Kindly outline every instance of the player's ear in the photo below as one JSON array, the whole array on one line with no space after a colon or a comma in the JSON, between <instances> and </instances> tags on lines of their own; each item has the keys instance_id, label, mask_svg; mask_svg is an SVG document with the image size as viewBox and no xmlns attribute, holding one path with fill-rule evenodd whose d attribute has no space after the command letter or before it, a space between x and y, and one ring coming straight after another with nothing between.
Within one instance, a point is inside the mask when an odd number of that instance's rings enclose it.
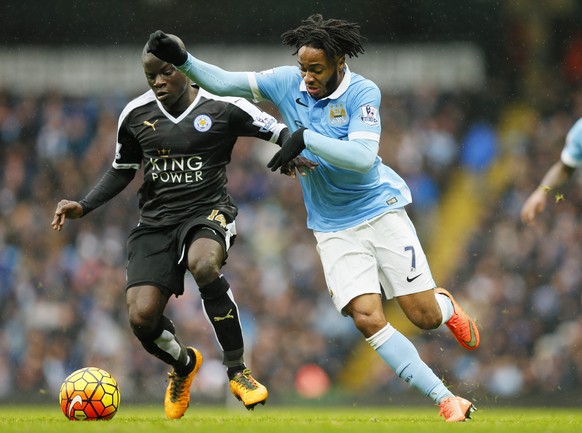
<instances>
[{"instance_id":1,"label":"player's ear","mask_svg":"<svg viewBox=\"0 0 582 433\"><path fill-rule=\"evenodd\" d=\"M337 71L341 73L344 70L345 66L345 56L341 56L338 58L337 65Z\"/></svg>"}]
</instances>

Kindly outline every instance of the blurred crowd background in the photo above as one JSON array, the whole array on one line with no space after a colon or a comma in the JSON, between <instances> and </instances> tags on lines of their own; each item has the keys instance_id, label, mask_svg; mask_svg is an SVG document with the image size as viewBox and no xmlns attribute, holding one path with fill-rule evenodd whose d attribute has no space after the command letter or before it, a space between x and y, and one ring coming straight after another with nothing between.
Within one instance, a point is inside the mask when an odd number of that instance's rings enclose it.
<instances>
[{"instance_id":1,"label":"blurred crowd background","mask_svg":"<svg viewBox=\"0 0 582 433\"><path fill-rule=\"evenodd\" d=\"M418 20L407 26L393 17L410 12L410 5L380 10L378 20L340 8L324 15L358 20L366 37L379 42L382 21L395 24L383 34L387 42L469 40L480 45L487 60L486 83L477 88L447 89L421 85L405 90L383 89L381 157L410 183L414 201L408 209L423 242L438 284L448 288L477 320L481 330L481 348L469 353L458 347L448 331L421 332L408 325L391 302L386 304L390 321L413 340L425 361L458 393L479 402L529 402L537 404L579 404L582 381L582 229L581 223L582 181L576 175L533 227L522 226L518 216L522 204L560 153L568 129L582 114L582 38L572 24L582 11L575 1L552 1L544 11L525 0L535 19L525 20L523 10L504 1L479 1L457 8L448 33L444 29L445 14L435 14L433 27L423 32L418 26L431 20L429 2L417 11ZM167 366L145 352L130 331L125 310L125 240L138 218L136 196L139 179L112 201L81 220L67 222L62 232L53 232L50 225L57 202L63 198L80 200L113 162L118 114L136 93L119 89L78 96L57 87L29 93L7 87L0 88L0 403L34 399L53 403L63 378L77 368L94 364L111 372L121 385L123 401L162 401ZM247 347L246 363L269 389L272 402L328 401L356 403L401 402L419 398L365 346L350 320L337 314L329 298L312 234L305 228L305 213L298 181L270 172L265 165L275 151L270 144L240 138L229 171L229 191L239 205L238 236L223 271L231 285L241 312ZM187 275L185 296L171 300L167 311L184 343L195 345L206 359L193 387L194 402L233 402L227 390L225 374L210 325L205 320L195 282ZM281 32L316 10L313 6L284 15L286 25L262 23L254 35L277 39ZM26 43L24 32L16 33L5 27L0 49ZM138 29L136 53L156 23L138 27L137 19L129 17L128 26ZM186 20L178 24L164 17L166 28L198 34ZM139 1L141 7L183 6L181 1ZM488 22L501 32L484 36L476 33ZM72 35L57 31L54 43L68 43ZM0 6L16 14L27 1ZM100 32L77 32L86 44ZM103 42L116 44L110 32ZM209 41L209 30L201 33Z\"/></svg>"}]
</instances>

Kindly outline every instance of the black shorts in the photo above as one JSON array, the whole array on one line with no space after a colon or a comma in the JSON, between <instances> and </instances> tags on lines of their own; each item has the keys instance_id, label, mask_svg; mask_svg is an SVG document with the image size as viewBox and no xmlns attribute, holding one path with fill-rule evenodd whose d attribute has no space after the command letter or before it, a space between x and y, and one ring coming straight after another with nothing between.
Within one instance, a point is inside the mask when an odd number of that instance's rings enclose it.
<instances>
[{"instance_id":1,"label":"black shorts","mask_svg":"<svg viewBox=\"0 0 582 433\"><path fill-rule=\"evenodd\" d=\"M202 237L214 239L223 246L225 261L228 251L236 236L234 217L223 212L217 213L213 211L202 215L197 215L186 221L176 226L163 227L140 225L133 229L128 236L127 245L128 262L126 272L126 289L140 285L152 285L157 287L169 296L173 295L178 296L184 293L184 279L187 268L187 251L193 240Z\"/></svg>"}]
</instances>

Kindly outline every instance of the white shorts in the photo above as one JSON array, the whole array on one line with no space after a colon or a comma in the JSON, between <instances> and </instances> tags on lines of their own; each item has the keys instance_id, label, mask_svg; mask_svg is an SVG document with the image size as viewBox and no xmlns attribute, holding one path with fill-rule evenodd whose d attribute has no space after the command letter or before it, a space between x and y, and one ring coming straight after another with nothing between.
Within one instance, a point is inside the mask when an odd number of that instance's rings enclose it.
<instances>
[{"instance_id":1,"label":"white shorts","mask_svg":"<svg viewBox=\"0 0 582 433\"><path fill-rule=\"evenodd\" d=\"M317 249L321 259L329 292L338 311L343 312L343 308L355 297L366 294L383 292L387 299L429 290L436 287L425 255L414 227L405 210L399 209L381 215L356 227L336 232L314 232L317 242Z\"/></svg>"}]
</instances>

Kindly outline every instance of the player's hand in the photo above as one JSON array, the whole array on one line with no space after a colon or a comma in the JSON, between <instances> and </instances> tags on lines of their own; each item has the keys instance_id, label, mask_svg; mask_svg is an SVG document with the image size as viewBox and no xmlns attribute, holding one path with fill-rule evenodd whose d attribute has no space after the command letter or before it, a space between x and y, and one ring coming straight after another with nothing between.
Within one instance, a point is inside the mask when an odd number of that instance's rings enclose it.
<instances>
[{"instance_id":1,"label":"player's hand","mask_svg":"<svg viewBox=\"0 0 582 433\"><path fill-rule=\"evenodd\" d=\"M523 223L528 224L532 224L539 213L543 212L546 206L547 196L547 191L540 187L533 192L526 201L523 206L521 210L521 219Z\"/></svg>"},{"instance_id":2,"label":"player's hand","mask_svg":"<svg viewBox=\"0 0 582 433\"><path fill-rule=\"evenodd\" d=\"M304 157L298 156L291 161L286 165L281 168L281 173L288 176L292 178L296 178L296 173L298 173L302 176L306 176L307 172L315 170L319 164Z\"/></svg>"},{"instance_id":3,"label":"player's hand","mask_svg":"<svg viewBox=\"0 0 582 433\"><path fill-rule=\"evenodd\" d=\"M283 143L281 148L272 158L266 166L274 172L280 168L288 164L305 149L305 144L303 135L306 128L301 128L296 131Z\"/></svg>"},{"instance_id":4,"label":"player's hand","mask_svg":"<svg viewBox=\"0 0 582 433\"><path fill-rule=\"evenodd\" d=\"M188 57L187 51L183 49L177 41L166 34L162 30L157 30L149 36L147 52L151 53L162 60L177 66L183 65L187 61Z\"/></svg>"},{"instance_id":5,"label":"player's hand","mask_svg":"<svg viewBox=\"0 0 582 433\"><path fill-rule=\"evenodd\" d=\"M75 201L65 200L61 200L58 204L51 224L53 229L57 231L61 230L64 224L66 218L73 219L79 218L83 216L83 208L80 203Z\"/></svg>"}]
</instances>

